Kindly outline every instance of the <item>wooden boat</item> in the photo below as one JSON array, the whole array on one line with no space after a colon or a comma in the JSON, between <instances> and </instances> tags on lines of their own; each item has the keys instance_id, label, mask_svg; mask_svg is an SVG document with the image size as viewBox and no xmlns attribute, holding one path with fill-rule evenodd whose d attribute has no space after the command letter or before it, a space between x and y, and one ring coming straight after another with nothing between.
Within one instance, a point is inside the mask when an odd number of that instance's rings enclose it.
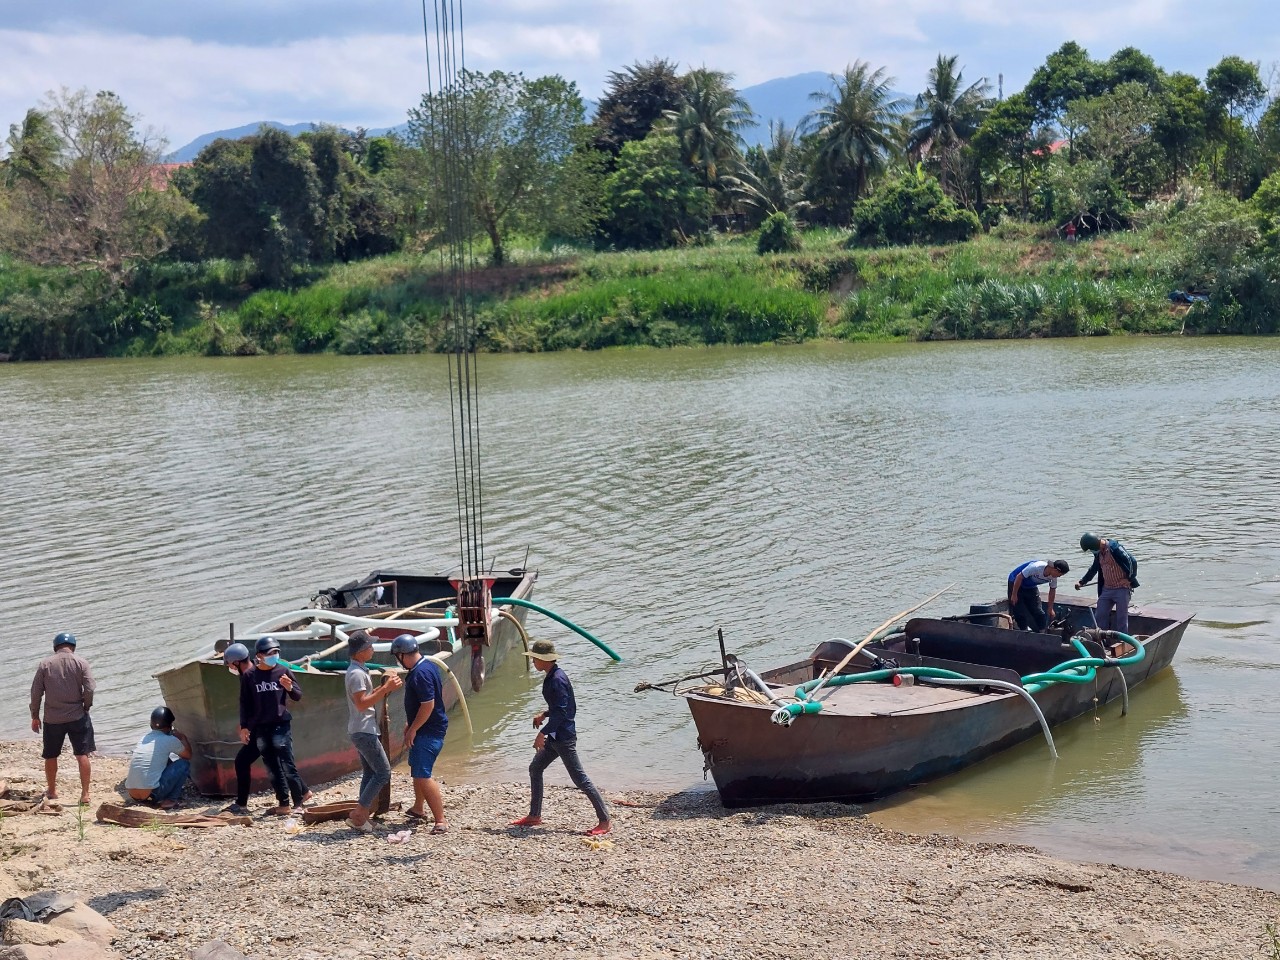
<instances>
[{"instance_id":1,"label":"wooden boat","mask_svg":"<svg viewBox=\"0 0 1280 960\"><path fill-rule=\"evenodd\" d=\"M730 656L721 683L675 690L686 699L697 728L699 747L726 807L784 802L865 801L947 775L1043 732L1053 750L1050 728L1122 697L1127 708L1128 690L1169 666L1194 613L1149 607L1131 610L1129 624L1141 651L1093 629L1093 605L1079 598L1059 598L1056 607L1062 619L1057 633L1034 633L1009 629L1006 602L972 606L968 614L947 618L914 618L893 633L875 638L808 701L815 683L853 651L851 641L823 641L809 658L756 675ZM1055 670L1075 679L1040 679Z\"/></svg>"},{"instance_id":2,"label":"wooden boat","mask_svg":"<svg viewBox=\"0 0 1280 960\"><path fill-rule=\"evenodd\" d=\"M391 639L406 632L419 636L422 653L438 657L462 683L455 684L443 676L446 708L454 710L468 675L477 680L473 649L460 643L452 626L430 627L426 622L441 619L457 591L446 574L433 576L397 571L377 571L362 579L318 593L306 608L284 613L245 635L251 649L254 635L269 631L281 644L281 659L293 662L304 694L301 701L289 704L295 760L305 783L322 784L360 769L359 758L348 737L345 686L347 653L342 631L369 621L368 631L380 641L370 665L376 671L379 665L396 670L387 648ZM236 783L233 760L241 745L238 738L239 682L225 667L220 654L232 638L217 643L213 654L156 674L165 703L175 712L178 727L193 741L192 778L199 792L208 796L234 795ZM497 668L513 648L521 652L525 608L510 604L497 605L488 647L477 650L483 669L478 679ZM515 569L493 575L493 597L530 600L537 571ZM387 700L392 762L403 755L403 691L396 691ZM261 764L255 764L252 790L266 789L269 784Z\"/></svg>"}]
</instances>

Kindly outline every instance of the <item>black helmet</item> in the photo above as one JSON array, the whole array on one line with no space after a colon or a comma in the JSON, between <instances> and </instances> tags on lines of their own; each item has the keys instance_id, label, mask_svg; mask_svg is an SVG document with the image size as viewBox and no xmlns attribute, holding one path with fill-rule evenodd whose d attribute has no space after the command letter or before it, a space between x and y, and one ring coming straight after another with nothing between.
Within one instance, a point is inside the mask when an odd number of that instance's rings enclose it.
<instances>
[{"instance_id":1,"label":"black helmet","mask_svg":"<svg viewBox=\"0 0 1280 960\"><path fill-rule=\"evenodd\" d=\"M67 632L61 632L54 637L53 646L55 650L59 647L66 645L75 648L77 644L77 639L74 634Z\"/></svg>"},{"instance_id":2,"label":"black helmet","mask_svg":"<svg viewBox=\"0 0 1280 960\"><path fill-rule=\"evenodd\" d=\"M246 661L251 657L248 649L243 643L233 643L226 648L223 653L224 664L229 665L238 662Z\"/></svg>"},{"instance_id":3,"label":"black helmet","mask_svg":"<svg viewBox=\"0 0 1280 960\"><path fill-rule=\"evenodd\" d=\"M175 720L175 716L171 709L166 706L161 706L154 709L151 714L150 721L150 725L152 729L161 729L171 727Z\"/></svg>"},{"instance_id":4,"label":"black helmet","mask_svg":"<svg viewBox=\"0 0 1280 960\"><path fill-rule=\"evenodd\" d=\"M1091 532L1087 532L1080 537L1080 546L1082 551L1091 551L1095 552L1099 550L1101 545L1100 538Z\"/></svg>"},{"instance_id":5,"label":"black helmet","mask_svg":"<svg viewBox=\"0 0 1280 960\"><path fill-rule=\"evenodd\" d=\"M406 654L419 652L419 643L417 637L408 633L397 636L393 639L390 650L393 655Z\"/></svg>"},{"instance_id":6,"label":"black helmet","mask_svg":"<svg viewBox=\"0 0 1280 960\"><path fill-rule=\"evenodd\" d=\"M280 644L275 638L264 636L258 639L255 645L255 653L261 654L280 650Z\"/></svg>"}]
</instances>

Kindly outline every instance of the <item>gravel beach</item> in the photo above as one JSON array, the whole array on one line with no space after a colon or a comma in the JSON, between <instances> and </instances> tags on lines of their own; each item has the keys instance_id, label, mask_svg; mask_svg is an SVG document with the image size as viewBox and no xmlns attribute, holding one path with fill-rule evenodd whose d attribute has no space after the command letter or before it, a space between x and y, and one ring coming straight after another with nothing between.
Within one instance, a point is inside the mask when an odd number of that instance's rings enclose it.
<instances>
[{"instance_id":1,"label":"gravel beach","mask_svg":"<svg viewBox=\"0 0 1280 960\"><path fill-rule=\"evenodd\" d=\"M253 826L209 829L127 828L91 822L100 802L121 803L124 758L96 757L92 804L81 823L73 806L59 816L12 814L0 821L0 895L51 888L76 895L119 927L115 951L131 960L183 959L211 940L224 940L250 957L319 960L338 958L730 957L1003 958L1063 957L1204 958L1280 957L1268 925L1280 923L1280 894L1153 871L1060 861L1030 848L890 832L871 823L854 807L827 804L726 811L713 793L605 794L614 814L615 832L601 844L581 835L594 819L585 797L551 776L542 828L516 831L505 824L527 810L527 785L443 785L450 832L438 836L421 827L403 844L388 843L387 835L406 827L402 814L391 812L372 835L357 834L340 822L316 824L291 834L282 819L261 813L273 800L256 796ZM0 775L15 796L37 797L43 788L37 743L0 743ZM320 802L354 797L353 779L316 790ZM73 795L70 756L64 758L62 797ZM396 774L393 799L411 795L408 777ZM187 812L220 810L199 800Z\"/></svg>"}]
</instances>

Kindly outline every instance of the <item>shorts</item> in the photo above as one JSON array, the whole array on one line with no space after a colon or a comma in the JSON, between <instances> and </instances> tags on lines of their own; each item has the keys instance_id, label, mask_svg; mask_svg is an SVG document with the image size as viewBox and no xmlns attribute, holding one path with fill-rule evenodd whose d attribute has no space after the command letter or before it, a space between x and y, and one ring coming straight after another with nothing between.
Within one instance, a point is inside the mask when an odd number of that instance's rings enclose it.
<instances>
[{"instance_id":1,"label":"shorts","mask_svg":"<svg viewBox=\"0 0 1280 960\"><path fill-rule=\"evenodd\" d=\"M65 723L47 723L42 724L43 742L43 758L47 760L59 758L66 738L70 738L74 756L80 757L93 753L96 749L91 717L87 714L78 720Z\"/></svg>"},{"instance_id":2,"label":"shorts","mask_svg":"<svg viewBox=\"0 0 1280 960\"><path fill-rule=\"evenodd\" d=\"M411 775L415 779L426 779L431 777L435 761L443 746L443 738L433 737L420 734L415 737L409 752L408 759Z\"/></svg>"}]
</instances>

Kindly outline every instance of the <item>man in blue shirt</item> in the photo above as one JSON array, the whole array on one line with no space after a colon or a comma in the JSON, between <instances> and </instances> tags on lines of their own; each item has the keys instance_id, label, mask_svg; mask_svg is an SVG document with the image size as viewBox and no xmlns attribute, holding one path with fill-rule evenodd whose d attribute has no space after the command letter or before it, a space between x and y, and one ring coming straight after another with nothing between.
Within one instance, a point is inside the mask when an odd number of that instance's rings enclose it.
<instances>
[{"instance_id":1,"label":"man in blue shirt","mask_svg":"<svg viewBox=\"0 0 1280 960\"><path fill-rule=\"evenodd\" d=\"M525 655L531 659L535 668L545 673L542 690L548 709L533 716L533 726L540 729L533 743L537 752L530 765L531 791L530 814L512 822L510 826L527 827L542 825L541 810L543 794L543 773L557 756L562 760L573 783L588 796L599 822L585 833L589 836L602 836L611 832L611 823L601 795L583 769L576 750L576 703L571 682L563 669L557 663L559 656L551 641L537 640Z\"/></svg>"},{"instance_id":2,"label":"man in blue shirt","mask_svg":"<svg viewBox=\"0 0 1280 960\"><path fill-rule=\"evenodd\" d=\"M1043 632L1054 615L1054 603L1058 578L1070 571L1066 560L1033 560L1020 565L1008 574L1008 591L1009 609L1019 629ZM1045 583L1049 584L1047 613L1041 602L1038 586Z\"/></svg>"},{"instance_id":3,"label":"man in blue shirt","mask_svg":"<svg viewBox=\"0 0 1280 960\"><path fill-rule=\"evenodd\" d=\"M409 634L403 634L393 639L391 653L406 672L404 680L404 700L407 720L404 737L414 789L414 805L405 812L410 820L426 820L425 806L430 809L434 824L431 832L438 835L447 832L441 790L432 777L434 763L442 747L448 724L440 675L435 664L420 654L417 638Z\"/></svg>"}]
</instances>

